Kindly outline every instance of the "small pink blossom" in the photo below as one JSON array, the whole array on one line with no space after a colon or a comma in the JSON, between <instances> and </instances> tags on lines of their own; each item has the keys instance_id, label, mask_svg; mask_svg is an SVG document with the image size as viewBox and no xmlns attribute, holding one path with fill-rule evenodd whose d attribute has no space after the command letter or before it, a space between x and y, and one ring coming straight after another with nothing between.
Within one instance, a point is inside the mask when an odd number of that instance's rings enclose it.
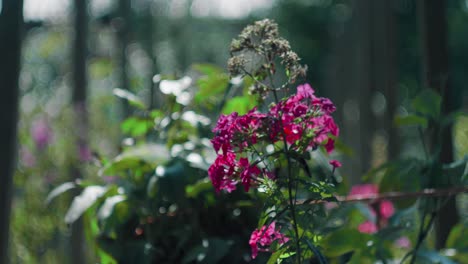
<instances>
[{"instance_id":1,"label":"small pink blossom","mask_svg":"<svg viewBox=\"0 0 468 264\"><path fill-rule=\"evenodd\" d=\"M257 256L259 251L263 251L265 252L269 251L268 247L275 241L278 241L278 245L282 245L287 242L288 242L289 238L279 232L279 230L275 230L275 221L273 221L268 227L264 225L261 229L257 229L252 232L249 242L252 252L252 257L254 260Z\"/></svg>"},{"instance_id":2,"label":"small pink blossom","mask_svg":"<svg viewBox=\"0 0 468 264\"><path fill-rule=\"evenodd\" d=\"M357 185L353 186L351 190L349 195L352 196L357 196L361 198L371 198L378 194L379 190L377 185L373 184L363 184L361 185Z\"/></svg>"},{"instance_id":3,"label":"small pink blossom","mask_svg":"<svg viewBox=\"0 0 468 264\"><path fill-rule=\"evenodd\" d=\"M404 236L403 236L399 238L395 241L395 245L398 247L402 248L407 249L411 247L411 242L408 237Z\"/></svg>"},{"instance_id":4,"label":"small pink blossom","mask_svg":"<svg viewBox=\"0 0 468 264\"><path fill-rule=\"evenodd\" d=\"M52 131L46 119L42 118L33 122L31 129L31 133L34 143L35 143L37 148L41 150L48 146L50 143L52 139Z\"/></svg>"},{"instance_id":5,"label":"small pink blossom","mask_svg":"<svg viewBox=\"0 0 468 264\"><path fill-rule=\"evenodd\" d=\"M333 166L333 168L338 168L342 166L341 162L340 162L337 160L331 160L330 159L329 164Z\"/></svg>"},{"instance_id":6,"label":"small pink blossom","mask_svg":"<svg viewBox=\"0 0 468 264\"><path fill-rule=\"evenodd\" d=\"M387 200L385 200L380 203L380 205L379 212L381 217L385 219L387 219L391 217L394 213L395 211L393 203Z\"/></svg>"},{"instance_id":7,"label":"small pink blossom","mask_svg":"<svg viewBox=\"0 0 468 264\"><path fill-rule=\"evenodd\" d=\"M372 222L368 220L358 226L358 228L359 232L363 233L372 234L377 232L378 230L378 228L375 223Z\"/></svg>"}]
</instances>

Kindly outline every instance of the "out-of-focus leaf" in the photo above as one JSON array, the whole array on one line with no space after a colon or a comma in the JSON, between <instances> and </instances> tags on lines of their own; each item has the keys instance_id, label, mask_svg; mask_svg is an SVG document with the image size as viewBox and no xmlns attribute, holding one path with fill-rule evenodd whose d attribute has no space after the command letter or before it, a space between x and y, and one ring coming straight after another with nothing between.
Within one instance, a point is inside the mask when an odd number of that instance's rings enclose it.
<instances>
[{"instance_id":1,"label":"out-of-focus leaf","mask_svg":"<svg viewBox=\"0 0 468 264\"><path fill-rule=\"evenodd\" d=\"M332 257L336 257L355 250L367 248L366 243L371 239L371 235L361 233L355 229L340 229L326 237L320 243L324 251L323 251L326 256Z\"/></svg>"},{"instance_id":2,"label":"out-of-focus leaf","mask_svg":"<svg viewBox=\"0 0 468 264\"><path fill-rule=\"evenodd\" d=\"M388 163L386 166L382 167L383 176L381 177L379 185L381 192L395 191L396 190L401 191L405 191L418 190L421 185L421 177L417 177L420 173L422 166L421 161L414 159L407 159L403 160L399 160L392 162ZM397 201L402 203L406 201ZM410 200L407 201L411 202Z\"/></svg>"},{"instance_id":3,"label":"out-of-focus leaf","mask_svg":"<svg viewBox=\"0 0 468 264\"><path fill-rule=\"evenodd\" d=\"M167 150L163 145L157 144L146 144L127 148L124 152L116 157L99 171L99 175L113 175L125 170L135 168L141 169L145 171L153 169L156 164L164 162L169 158L169 154ZM143 166L146 164L148 166Z\"/></svg>"},{"instance_id":4,"label":"out-of-focus leaf","mask_svg":"<svg viewBox=\"0 0 468 264\"><path fill-rule=\"evenodd\" d=\"M233 243L233 241L216 238L211 238L205 240L202 246L198 246L192 249L186 256L182 261L182 263L192 263L196 262L203 263L220 263L220 261L224 256L228 254L229 250Z\"/></svg>"},{"instance_id":5,"label":"out-of-focus leaf","mask_svg":"<svg viewBox=\"0 0 468 264\"><path fill-rule=\"evenodd\" d=\"M267 263L268 264L276 264L280 258L287 249L288 248L282 248L278 250L273 253L270 257Z\"/></svg>"},{"instance_id":6,"label":"out-of-focus leaf","mask_svg":"<svg viewBox=\"0 0 468 264\"><path fill-rule=\"evenodd\" d=\"M131 117L126 119L126 120L122 122L121 127L123 133L128 134L134 137L142 136L146 134L154 127L154 122L151 120L145 119L143 118Z\"/></svg>"},{"instance_id":7,"label":"out-of-focus leaf","mask_svg":"<svg viewBox=\"0 0 468 264\"><path fill-rule=\"evenodd\" d=\"M307 239L306 238L306 242L311 251L313 252L315 256L318 260L320 264L327 264L328 262L325 257L320 250Z\"/></svg>"},{"instance_id":8,"label":"out-of-focus leaf","mask_svg":"<svg viewBox=\"0 0 468 264\"><path fill-rule=\"evenodd\" d=\"M46 204L48 204L54 199L61 194L76 187L76 184L73 182L67 182L60 185L51 191L48 195L45 201Z\"/></svg>"},{"instance_id":9,"label":"out-of-focus leaf","mask_svg":"<svg viewBox=\"0 0 468 264\"><path fill-rule=\"evenodd\" d=\"M227 102L224 107L222 111L223 114L229 114L233 112L237 112L239 115L243 115L255 107L256 103L254 97L250 96L236 96L238 97L234 97Z\"/></svg>"},{"instance_id":10,"label":"out-of-focus leaf","mask_svg":"<svg viewBox=\"0 0 468 264\"><path fill-rule=\"evenodd\" d=\"M455 264L457 263L448 258L440 254L439 252L430 250L429 250L422 249L417 251L417 255L419 259L423 259L426 260L421 263L448 264Z\"/></svg>"},{"instance_id":11,"label":"out-of-focus leaf","mask_svg":"<svg viewBox=\"0 0 468 264\"><path fill-rule=\"evenodd\" d=\"M229 76L224 73L222 69L216 66L208 64L197 64L192 67L196 70L200 72L205 75L197 79L197 86L199 87L199 91L195 97L195 102L199 103L206 100L207 98L222 94L228 86L229 80Z\"/></svg>"},{"instance_id":12,"label":"out-of-focus leaf","mask_svg":"<svg viewBox=\"0 0 468 264\"><path fill-rule=\"evenodd\" d=\"M428 124L428 120L425 118L417 115L409 114L411 115L401 116L396 116L394 122L397 126L413 126L411 125L420 126L426 128Z\"/></svg>"},{"instance_id":13,"label":"out-of-focus leaf","mask_svg":"<svg viewBox=\"0 0 468 264\"><path fill-rule=\"evenodd\" d=\"M440 95L436 93L433 89L425 89L419 93L417 97L412 100L412 106L416 112L418 112L426 116L436 119L440 116L441 104L442 100Z\"/></svg>"},{"instance_id":14,"label":"out-of-focus leaf","mask_svg":"<svg viewBox=\"0 0 468 264\"><path fill-rule=\"evenodd\" d=\"M116 204L117 204L125 200L126 198L125 196L121 195L116 195L114 196L108 197L100 208L97 214L98 218L98 219L103 220L109 217L112 213Z\"/></svg>"},{"instance_id":15,"label":"out-of-focus leaf","mask_svg":"<svg viewBox=\"0 0 468 264\"><path fill-rule=\"evenodd\" d=\"M98 255L100 259L100 263L103 264L117 264L117 262L112 256L108 254L104 251L99 249L98 251Z\"/></svg>"},{"instance_id":16,"label":"out-of-focus leaf","mask_svg":"<svg viewBox=\"0 0 468 264\"><path fill-rule=\"evenodd\" d=\"M449 179L451 184L458 185L463 185L468 175L468 155L461 159L456 161L452 163L444 165L443 168L444 174L447 179Z\"/></svg>"},{"instance_id":17,"label":"out-of-focus leaf","mask_svg":"<svg viewBox=\"0 0 468 264\"><path fill-rule=\"evenodd\" d=\"M446 247L448 248L452 248L463 249L468 250L468 241L467 237L468 233L466 224L460 223L459 223L452 228L446 242Z\"/></svg>"},{"instance_id":18,"label":"out-of-focus leaf","mask_svg":"<svg viewBox=\"0 0 468 264\"><path fill-rule=\"evenodd\" d=\"M205 178L205 179L200 180L193 184L189 185L188 184L185 188L186 196L189 198L196 198L200 193L208 190L212 190L212 184L209 179Z\"/></svg>"},{"instance_id":19,"label":"out-of-focus leaf","mask_svg":"<svg viewBox=\"0 0 468 264\"><path fill-rule=\"evenodd\" d=\"M106 193L107 188L102 186L89 186L84 189L81 194L75 197L65 217L65 221L68 225L74 222L103 195Z\"/></svg>"},{"instance_id":20,"label":"out-of-focus leaf","mask_svg":"<svg viewBox=\"0 0 468 264\"><path fill-rule=\"evenodd\" d=\"M128 100L129 104L137 108L142 109L146 109L146 107L143 101L135 95L127 90L122 89L118 88L114 88L116 89L113 89L113 94L118 97L124 99Z\"/></svg>"},{"instance_id":21,"label":"out-of-focus leaf","mask_svg":"<svg viewBox=\"0 0 468 264\"><path fill-rule=\"evenodd\" d=\"M157 192L157 188L158 176L154 175L153 175L148 182L147 189L147 196L151 198L157 197L156 196Z\"/></svg>"},{"instance_id":22,"label":"out-of-focus leaf","mask_svg":"<svg viewBox=\"0 0 468 264\"><path fill-rule=\"evenodd\" d=\"M90 69L90 73L94 78L99 79L105 78L112 74L114 67L112 60L108 59L96 59L91 62L89 69Z\"/></svg>"}]
</instances>

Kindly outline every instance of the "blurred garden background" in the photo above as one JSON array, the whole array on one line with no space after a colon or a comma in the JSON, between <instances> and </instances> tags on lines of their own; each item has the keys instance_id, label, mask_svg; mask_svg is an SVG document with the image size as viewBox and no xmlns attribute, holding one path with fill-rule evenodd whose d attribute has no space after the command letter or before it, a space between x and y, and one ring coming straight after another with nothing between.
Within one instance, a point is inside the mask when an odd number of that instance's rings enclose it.
<instances>
[{"instance_id":1,"label":"blurred garden background","mask_svg":"<svg viewBox=\"0 0 468 264\"><path fill-rule=\"evenodd\" d=\"M341 131L333 157L344 163L337 173L337 195L346 196L355 185L372 184L382 192L414 193L426 189L447 190L437 208L437 217L424 242L418 263L468 263L467 215L468 104L468 0L115 0L0 0L0 107L2 127L0 134L0 208L0 263L49 263L267 263L267 253L254 260L250 257L249 236L257 226L259 202L265 198L261 193L237 191L230 195L215 192L208 178L207 170L216 155L211 147L212 130L220 113L247 112L256 102L247 92L252 83L238 78L231 79L226 68L231 40L248 24L264 18L275 19L281 33L308 67L307 80L319 95L329 97L338 109L333 115ZM374 245L352 240L353 232L327 237L336 226L316 231L323 235L323 250L332 263L345 263L359 252L363 263L400 263L373 260L399 260L418 243L418 230L425 198L410 197L394 201L395 213L384 230L378 233L383 242L369 252ZM326 216L340 222L339 230L355 230L370 212L360 203L344 203L343 210ZM318 156L313 163L312 173L324 173Z\"/></svg>"}]
</instances>

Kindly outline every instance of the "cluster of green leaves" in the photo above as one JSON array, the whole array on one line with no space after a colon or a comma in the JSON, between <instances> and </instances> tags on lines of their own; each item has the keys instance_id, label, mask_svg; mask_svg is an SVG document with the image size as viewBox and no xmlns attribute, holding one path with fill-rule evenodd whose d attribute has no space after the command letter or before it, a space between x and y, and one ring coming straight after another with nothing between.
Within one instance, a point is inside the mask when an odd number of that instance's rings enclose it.
<instances>
[{"instance_id":1,"label":"cluster of green leaves","mask_svg":"<svg viewBox=\"0 0 468 264\"><path fill-rule=\"evenodd\" d=\"M74 192L75 196L65 216L66 223L71 224L80 219L84 221L89 239L93 242L101 263L242 263L250 260L250 249L247 242L258 217L256 213L258 209L251 201L250 193L236 192L230 197L215 194L207 175L208 164L215 156L210 143L213 108L228 108L232 104L222 96L245 88L245 83L232 83L218 67L210 65L195 65L194 69L200 74L195 86L186 87L182 90L193 94L191 102L180 104L177 99L181 91L177 85L182 85L181 80L164 80L156 84L165 92L164 105L157 109L149 109L143 100L127 90L114 89L115 95L128 101L134 109L134 114L122 122L121 127L122 132L126 137L120 154L111 159L102 158L98 160L100 181L93 181L86 179L76 182L66 182L51 191L46 202L50 202L65 192ZM172 90L166 87L178 88Z\"/></svg>"}]
</instances>

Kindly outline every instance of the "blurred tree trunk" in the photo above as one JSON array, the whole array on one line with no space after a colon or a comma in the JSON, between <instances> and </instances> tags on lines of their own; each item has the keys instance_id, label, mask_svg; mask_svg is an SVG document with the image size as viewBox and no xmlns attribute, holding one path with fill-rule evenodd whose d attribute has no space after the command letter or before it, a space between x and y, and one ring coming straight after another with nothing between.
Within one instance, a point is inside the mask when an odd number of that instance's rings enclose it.
<instances>
[{"instance_id":1,"label":"blurred tree trunk","mask_svg":"<svg viewBox=\"0 0 468 264\"><path fill-rule=\"evenodd\" d=\"M422 58L423 74L422 78L424 87L433 89L442 96L442 109L441 114L445 115L453 111L455 106L452 102L454 101L454 94L449 81L448 58L447 25L447 2L438 0L419 0L418 5L420 21L421 41L423 54ZM435 226L436 236L436 247L439 249L444 247L447 238L451 229L459 221L459 215L457 211L455 197L451 197L439 211L439 216L436 220ZM432 149L437 151L438 146L440 149L438 160L442 163L448 163L453 162L454 158L453 149L453 140L452 125L448 125L442 128L436 128L435 131L442 129L441 135L432 135L431 144Z\"/></svg>"},{"instance_id":2,"label":"blurred tree trunk","mask_svg":"<svg viewBox=\"0 0 468 264\"><path fill-rule=\"evenodd\" d=\"M87 13L87 0L75 0L74 28L74 37L72 49L73 59L73 81L72 102L74 110L76 146L76 151L73 159L74 163L72 164L71 171L73 180L75 180L83 178L81 164L83 157L89 150L87 146L88 124L88 120L86 103L87 95L87 83L86 64L88 52L87 45L87 30L88 26ZM71 225L71 262L77 264L86 263L85 241L83 223L81 217Z\"/></svg>"},{"instance_id":3,"label":"blurred tree trunk","mask_svg":"<svg viewBox=\"0 0 468 264\"><path fill-rule=\"evenodd\" d=\"M355 63L354 72L357 90L354 96L358 105L359 135L358 145L356 149L360 162L360 167L359 171L360 175L366 172L370 168L372 156L371 155L371 145L374 133L374 120L371 109L371 101L374 88L373 83L374 74L373 69L373 47L372 42L373 38L372 25L372 5L374 0L354 0L356 27L355 32L357 45L355 50L353 59Z\"/></svg>"},{"instance_id":4,"label":"blurred tree trunk","mask_svg":"<svg viewBox=\"0 0 468 264\"><path fill-rule=\"evenodd\" d=\"M157 20L153 15L153 6L156 7L155 3L149 0L146 4L146 9L143 16L144 16L143 25L142 24L141 29L140 35L142 39L144 49L149 57L151 62L150 68L148 72L147 83L149 91L149 104L150 108L154 108L161 105L161 97L162 95L153 80L153 77L158 71L156 54L154 53L156 29L158 29L154 25Z\"/></svg>"},{"instance_id":5,"label":"blurred tree trunk","mask_svg":"<svg viewBox=\"0 0 468 264\"><path fill-rule=\"evenodd\" d=\"M23 23L23 0L3 0L0 3L0 85L1 89L0 104L0 123L3 127L0 131L0 146L2 146L0 153L1 182L0 187L0 263L9 263L9 239L10 221L13 181L13 177L16 165L17 134L19 83L21 44L21 39Z\"/></svg>"},{"instance_id":6,"label":"blurred tree trunk","mask_svg":"<svg viewBox=\"0 0 468 264\"><path fill-rule=\"evenodd\" d=\"M130 24L131 4L130 0L119 0L118 5L117 33L119 54L120 79L119 84L121 89L130 90L130 84L128 74L128 67L127 50L130 40ZM130 112L129 105L126 100L122 99L123 109L123 118L129 117Z\"/></svg>"},{"instance_id":7,"label":"blurred tree trunk","mask_svg":"<svg viewBox=\"0 0 468 264\"><path fill-rule=\"evenodd\" d=\"M374 115L376 134L386 141L386 146L375 146L373 155L374 161L372 165L377 166L386 161L394 159L398 156L399 148L398 132L393 124L394 116L397 107L398 87L396 75L397 72L395 28L396 29L394 8L393 7L394 2L390 1L371 1L372 15L371 29L372 38L371 43L373 55L372 54L371 71L372 79L371 84L375 91L372 97L372 110ZM385 142L373 142L377 144L385 144Z\"/></svg>"}]
</instances>

